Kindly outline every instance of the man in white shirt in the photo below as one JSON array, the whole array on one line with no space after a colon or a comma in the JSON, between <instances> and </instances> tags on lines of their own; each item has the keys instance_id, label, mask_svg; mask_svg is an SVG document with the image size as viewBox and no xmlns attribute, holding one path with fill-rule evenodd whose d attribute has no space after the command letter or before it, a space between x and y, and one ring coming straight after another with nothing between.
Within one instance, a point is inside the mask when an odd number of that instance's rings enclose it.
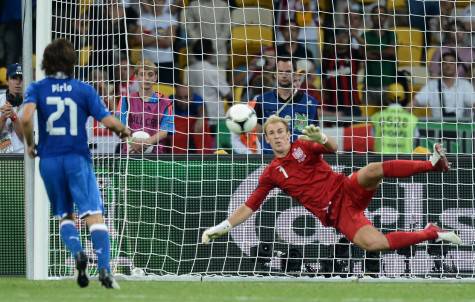
<instances>
[{"instance_id":1,"label":"man in white shirt","mask_svg":"<svg viewBox=\"0 0 475 302\"><path fill-rule=\"evenodd\" d=\"M142 2L142 11L139 23L142 33L140 42L144 48L143 53L143 58L151 61L157 64L159 68L158 74L159 76L159 82L164 83L173 84L176 80L176 70L174 64L174 60L173 45L175 41L178 24L176 18L168 10L164 0L157 0L155 1L147 0Z\"/></svg>"},{"instance_id":2,"label":"man in white shirt","mask_svg":"<svg viewBox=\"0 0 475 302\"><path fill-rule=\"evenodd\" d=\"M442 120L445 118L468 119L472 117L475 104L475 95L472 84L468 81L462 78L457 78L457 57L454 52L450 51L443 54L442 59L441 78L429 80L425 86L418 92L415 98L415 105L418 106L431 108L432 118Z\"/></svg>"},{"instance_id":3,"label":"man in white shirt","mask_svg":"<svg viewBox=\"0 0 475 302\"><path fill-rule=\"evenodd\" d=\"M0 153L24 153L23 138L23 133L18 112L23 100L23 89L22 68L20 64L17 63L7 66L7 82L8 88L5 93L0 94Z\"/></svg>"},{"instance_id":4,"label":"man in white shirt","mask_svg":"<svg viewBox=\"0 0 475 302\"><path fill-rule=\"evenodd\" d=\"M216 0L193 0L182 10L181 17L181 22L186 32L187 44L193 44L194 41L198 41L203 38L210 39L213 43L213 48L218 56L213 56L210 62L219 66L222 70L227 68L228 64L228 53L227 49L230 37L231 27L230 9L228 1ZM194 62L193 57L190 62Z\"/></svg>"},{"instance_id":5,"label":"man in white shirt","mask_svg":"<svg viewBox=\"0 0 475 302\"><path fill-rule=\"evenodd\" d=\"M216 134L216 128L220 118L225 118L224 105L224 97L228 102L232 104L232 91L223 72L220 72L217 66L210 63L213 57L209 54L214 54L212 41L208 39L203 39L197 41L193 47L192 52L197 61L189 66L185 69L184 79L185 85L189 85L192 91L203 98L205 106L205 115L208 119L212 132Z\"/></svg>"}]
</instances>

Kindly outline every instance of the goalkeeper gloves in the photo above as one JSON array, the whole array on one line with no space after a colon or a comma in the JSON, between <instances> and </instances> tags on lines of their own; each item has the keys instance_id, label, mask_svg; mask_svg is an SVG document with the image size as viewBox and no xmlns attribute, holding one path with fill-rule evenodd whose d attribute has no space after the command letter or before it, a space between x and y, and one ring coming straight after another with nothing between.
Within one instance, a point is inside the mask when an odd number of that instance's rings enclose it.
<instances>
[{"instance_id":1,"label":"goalkeeper gloves","mask_svg":"<svg viewBox=\"0 0 475 302\"><path fill-rule=\"evenodd\" d=\"M307 126L302 131L303 135L299 135L298 139L304 140L313 141L323 145L327 143L328 139L328 137L321 131L320 127L316 126L312 124Z\"/></svg>"},{"instance_id":2,"label":"goalkeeper gloves","mask_svg":"<svg viewBox=\"0 0 475 302\"><path fill-rule=\"evenodd\" d=\"M207 244L212 240L213 240L222 236L226 234L232 229L232 226L227 219L219 224L210 228L209 228L203 232L202 237L202 243Z\"/></svg>"}]
</instances>

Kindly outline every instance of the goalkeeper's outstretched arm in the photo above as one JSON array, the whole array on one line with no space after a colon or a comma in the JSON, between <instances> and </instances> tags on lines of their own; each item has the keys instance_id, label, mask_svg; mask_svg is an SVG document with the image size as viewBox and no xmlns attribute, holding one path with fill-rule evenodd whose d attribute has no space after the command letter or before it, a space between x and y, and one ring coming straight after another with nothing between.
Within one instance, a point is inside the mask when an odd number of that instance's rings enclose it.
<instances>
[{"instance_id":1,"label":"goalkeeper's outstretched arm","mask_svg":"<svg viewBox=\"0 0 475 302\"><path fill-rule=\"evenodd\" d=\"M247 204L243 204L238 208L229 216L227 220L225 220L219 224L208 229L203 232L202 237L202 243L208 244L210 241L220 237L226 234L234 227L240 224L249 218L253 214L253 210L246 205Z\"/></svg>"}]
</instances>

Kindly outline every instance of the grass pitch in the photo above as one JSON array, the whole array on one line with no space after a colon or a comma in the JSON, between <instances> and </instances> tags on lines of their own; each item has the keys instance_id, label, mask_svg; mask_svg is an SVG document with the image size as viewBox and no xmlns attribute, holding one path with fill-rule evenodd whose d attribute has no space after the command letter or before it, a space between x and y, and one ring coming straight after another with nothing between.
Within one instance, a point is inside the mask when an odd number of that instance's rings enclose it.
<instances>
[{"instance_id":1,"label":"grass pitch","mask_svg":"<svg viewBox=\"0 0 475 302\"><path fill-rule=\"evenodd\" d=\"M150 302L154 301L205 302L258 302L262 301L271 302L343 301L350 302L368 301L400 302L404 301L425 302L434 302L438 301L449 302L460 302L475 301L475 283L371 283L345 282L252 282L225 282L213 281L197 282L131 281L120 281L121 290L115 291L101 288L96 280L91 280L90 286L85 289L79 289L73 280L57 281L30 281L20 278L0 278L0 301L11 302L86 302L143 301Z\"/></svg>"}]
</instances>

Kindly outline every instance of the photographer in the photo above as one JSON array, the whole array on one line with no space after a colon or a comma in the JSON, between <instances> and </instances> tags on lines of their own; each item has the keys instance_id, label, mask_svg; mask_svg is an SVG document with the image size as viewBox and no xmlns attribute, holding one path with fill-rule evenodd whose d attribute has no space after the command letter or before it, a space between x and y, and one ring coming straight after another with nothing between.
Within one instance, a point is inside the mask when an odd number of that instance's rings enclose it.
<instances>
[{"instance_id":1,"label":"photographer","mask_svg":"<svg viewBox=\"0 0 475 302\"><path fill-rule=\"evenodd\" d=\"M23 143L23 134L21 125L18 116L19 108L23 101L23 85L22 68L20 64L16 63L17 64L12 64L7 67L7 82L8 88L4 94L0 94L0 153L23 153L24 148Z\"/></svg>"}]
</instances>

